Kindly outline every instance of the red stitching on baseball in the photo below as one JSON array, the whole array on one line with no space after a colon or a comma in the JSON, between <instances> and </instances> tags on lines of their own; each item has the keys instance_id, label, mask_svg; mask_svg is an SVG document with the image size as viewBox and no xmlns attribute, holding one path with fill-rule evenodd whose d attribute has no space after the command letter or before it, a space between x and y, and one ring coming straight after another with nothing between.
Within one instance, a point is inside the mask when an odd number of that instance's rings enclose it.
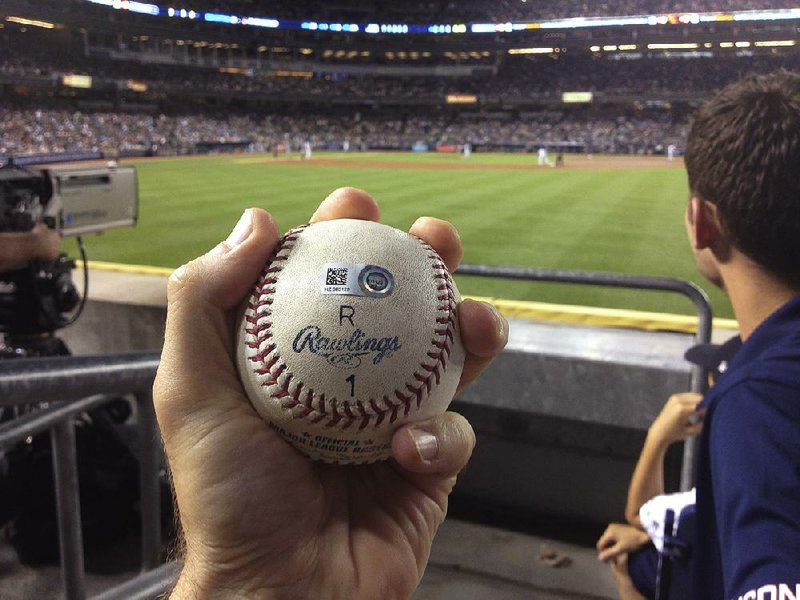
<instances>
[{"instance_id":1,"label":"red stitching on baseball","mask_svg":"<svg viewBox=\"0 0 800 600\"><path fill-rule=\"evenodd\" d=\"M410 395L398 389L394 390L394 401L388 394L382 398L383 408L372 397L366 402L374 414L369 413L364 402L358 401L353 403L358 414L354 414L350 403L343 402L341 408L336 401L327 402L324 394L317 395L312 389L303 390L303 382L296 382L289 372L282 382L278 381L288 366L280 360L274 343L263 345L272 338L271 306L283 263L288 259L296 241L308 224L291 230L280 240L254 289L245 314L246 323L250 325L244 331L257 339L247 342L247 347L259 351L248 357L252 363L264 363L253 370L258 376L269 376L262 384L277 401L288 410L303 408L293 413L296 418L308 418L314 423L324 422L325 427L346 429L359 421L359 431L371 426L377 427L389 416L389 422L393 423L398 419L400 411L407 417L414 401L418 409L425 397L431 393L434 384L439 385L442 371L447 369L457 325L455 317L456 302L452 279L440 256L423 240L416 238L428 252L434 279L438 281L437 311L444 314L436 318L435 323L446 326L434 330L435 337L430 342L432 349L425 354L435 360L435 364L420 363L419 369L412 374L418 385L405 384Z\"/></svg>"}]
</instances>

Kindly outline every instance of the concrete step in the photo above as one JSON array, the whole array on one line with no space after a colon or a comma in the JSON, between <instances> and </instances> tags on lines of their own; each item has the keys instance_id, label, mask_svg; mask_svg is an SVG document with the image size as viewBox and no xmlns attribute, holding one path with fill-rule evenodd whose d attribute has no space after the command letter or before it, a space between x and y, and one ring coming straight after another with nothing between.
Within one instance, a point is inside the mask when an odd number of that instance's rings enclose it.
<instances>
[{"instance_id":1,"label":"concrete step","mask_svg":"<svg viewBox=\"0 0 800 600\"><path fill-rule=\"evenodd\" d=\"M607 566L597 560L594 549L540 537L448 518L437 533L428 569L412 600L610 600L617 597L612 577ZM564 563L560 566L550 566L540 558L543 554L561 557Z\"/></svg>"}]
</instances>

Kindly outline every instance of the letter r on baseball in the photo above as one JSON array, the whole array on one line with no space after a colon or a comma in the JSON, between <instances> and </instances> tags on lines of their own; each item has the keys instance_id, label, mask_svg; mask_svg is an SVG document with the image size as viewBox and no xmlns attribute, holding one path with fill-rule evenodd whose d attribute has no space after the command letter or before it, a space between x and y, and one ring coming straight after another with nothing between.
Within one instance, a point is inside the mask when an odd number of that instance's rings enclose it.
<instances>
[{"instance_id":1,"label":"letter r on baseball","mask_svg":"<svg viewBox=\"0 0 800 600\"><path fill-rule=\"evenodd\" d=\"M340 326L342 325L344 320L349 321L351 327L354 327L353 317L355 313L355 309L351 306L347 305L340 305L339 318Z\"/></svg>"}]
</instances>

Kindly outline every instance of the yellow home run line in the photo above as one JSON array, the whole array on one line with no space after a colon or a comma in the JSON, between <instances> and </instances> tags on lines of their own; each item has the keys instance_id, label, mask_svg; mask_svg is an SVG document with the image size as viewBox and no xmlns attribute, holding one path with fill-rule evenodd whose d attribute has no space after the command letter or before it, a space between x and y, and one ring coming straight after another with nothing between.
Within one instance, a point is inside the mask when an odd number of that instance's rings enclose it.
<instances>
[{"instance_id":1,"label":"yellow home run line","mask_svg":"<svg viewBox=\"0 0 800 600\"><path fill-rule=\"evenodd\" d=\"M88 261L88 267L94 270L110 272L114 272L137 275L155 275L169 277L175 269L140 265L132 265L98 261ZM83 268L83 261L76 259L77 267Z\"/></svg>"},{"instance_id":2,"label":"yellow home run line","mask_svg":"<svg viewBox=\"0 0 800 600\"><path fill-rule=\"evenodd\" d=\"M472 299L487 302L495 306L506 317L527 319L585 326L629 328L650 331L674 331L690 333L696 333L698 318L694 316L619 309L545 303L528 301L521 301L475 296L466 296ZM150 275L168 277L174 269L139 265L132 265L95 261L88 261L89 269L136 275ZM733 319L714 318L712 327L720 329L738 330L738 323ZM76 261L81 267L83 261Z\"/></svg>"},{"instance_id":3,"label":"yellow home run line","mask_svg":"<svg viewBox=\"0 0 800 600\"><path fill-rule=\"evenodd\" d=\"M651 331L674 331L690 333L696 333L698 320L696 316L607 308L543 303L539 302L507 300L502 299L470 296L470 298L494 304L504 316L585 326L630 328ZM738 330L738 322L732 319L713 318L713 328Z\"/></svg>"}]
</instances>

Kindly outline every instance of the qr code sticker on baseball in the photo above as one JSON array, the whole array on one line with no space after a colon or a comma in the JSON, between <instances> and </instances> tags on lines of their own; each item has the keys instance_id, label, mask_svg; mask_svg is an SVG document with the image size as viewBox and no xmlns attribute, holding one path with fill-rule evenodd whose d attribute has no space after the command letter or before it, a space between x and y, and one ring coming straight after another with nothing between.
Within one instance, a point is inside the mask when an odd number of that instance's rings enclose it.
<instances>
[{"instance_id":1,"label":"qr code sticker on baseball","mask_svg":"<svg viewBox=\"0 0 800 600\"><path fill-rule=\"evenodd\" d=\"M243 307L237 338L237 364L244 389L257 412L277 433L310 458L341 464L374 462L389 457L393 432L402 424L423 420L445 411L457 388L464 360L456 312L460 297L449 271L435 250L415 236L376 222L341 219L301 226L288 232L279 242Z\"/></svg>"}]
</instances>

